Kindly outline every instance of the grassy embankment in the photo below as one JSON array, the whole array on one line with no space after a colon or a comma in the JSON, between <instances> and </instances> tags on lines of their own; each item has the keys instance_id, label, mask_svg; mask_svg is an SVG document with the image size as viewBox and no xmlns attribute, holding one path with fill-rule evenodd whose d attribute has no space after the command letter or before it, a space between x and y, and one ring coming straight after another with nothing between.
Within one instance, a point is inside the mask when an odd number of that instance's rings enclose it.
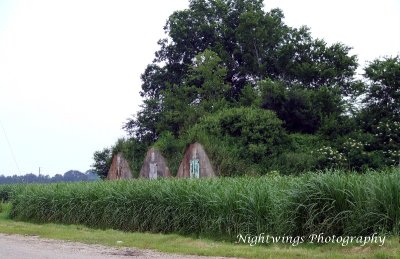
<instances>
[{"instance_id":1,"label":"grassy embankment","mask_svg":"<svg viewBox=\"0 0 400 259\"><path fill-rule=\"evenodd\" d=\"M211 256L224 256L248 258L362 258L399 258L400 250L399 239L393 237L387 240L384 246L370 245L363 247L356 245L350 245L346 247L331 244L327 245L317 245L305 244L294 247L290 245L260 245L252 247L248 245L240 245L229 242L217 241L206 239L201 239L173 234L160 234L133 232L126 232L108 229L104 230L97 229L93 229L80 225L65 225L49 223L47 224L37 224L12 220L9 216L11 209L11 204L2 204L3 209L0 213L0 233L28 235L32 235L47 238L82 242L88 244L98 244L117 247L132 247L144 249L154 249L162 252Z\"/></svg>"},{"instance_id":2,"label":"grassy embankment","mask_svg":"<svg viewBox=\"0 0 400 259\"><path fill-rule=\"evenodd\" d=\"M321 233L328 235L369 235L376 233L387 236L398 236L400 227L400 171L379 172L373 172L361 175L341 172L321 174L307 174L297 177L225 178L206 180L171 180L149 181L144 180L94 183L65 184L18 186L19 190L9 192L12 197L13 207L10 215L16 219L40 223L50 222L72 224L83 224L87 226L105 229L111 228L129 231L175 233L184 234L189 237L170 235L130 233L121 233L111 230L91 230L84 227L69 226L65 230L71 228L71 236L79 228L83 231L111 232L126 245L141 247L147 247L170 252L188 252L197 254L254 257L283 256L287 253L288 257L299 255L304 257L331 254L338 257L355 255L366 256L378 256L396 255L399 251L398 238L394 237L381 248L371 244L364 248L354 244L343 248L339 244L319 245L304 244L294 247L287 245L276 245L252 247L232 244L238 233L254 235L264 233L272 235L303 236ZM108 235L104 240L100 238L95 242L113 244ZM138 236L143 240L149 240L141 243L133 237ZM30 223L14 222L18 225Z\"/></svg>"},{"instance_id":3,"label":"grassy embankment","mask_svg":"<svg viewBox=\"0 0 400 259\"><path fill-rule=\"evenodd\" d=\"M387 172L372 172L365 174L347 174L343 172L311 173L300 176L279 176L203 179L196 180L186 179L168 179L153 181L142 179L131 181L107 181L91 183L69 183L41 185L30 185L18 191L18 195L12 198L11 217L21 220L42 223L82 224L91 227L116 229L126 231L173 233L198 236L229 241L235 240L238 234L247 234L256 235L262 233L273 235L308 236L312 234L339 235L370 235L374 233L400 235L400 170Z\"/></svg>"}]
</instances>

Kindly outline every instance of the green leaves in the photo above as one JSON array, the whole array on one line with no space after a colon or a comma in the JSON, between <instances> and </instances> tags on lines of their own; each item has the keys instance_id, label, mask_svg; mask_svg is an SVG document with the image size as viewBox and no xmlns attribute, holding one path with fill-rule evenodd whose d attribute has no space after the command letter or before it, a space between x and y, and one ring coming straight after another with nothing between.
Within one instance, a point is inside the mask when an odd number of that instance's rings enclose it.
<instances>
[{"instance_id":1,"label":"green leaves","mask_svg":"<svg viewBox=\"0 0 400 259\"><path fill-rule=\"evenodd\" d=\"M188 81L187 83L194 86L196 89L196 97L199 98L199 102L206 101L213 101L226 98L230 86L224 82L227 72L227 68L222 64L222 60L216 53L208 49L203 52L199 53L195 58L194 64L191 68L187 77ZM187 85L183 85L184 88Z\"/></svg>"},{"instance_id":2,"label":"green leaves","mask_svg":"<svg viewBox=\"0 0 400 259\"><path fill-rule=\"evenodd\" d=\"M282 121L278 119L272 111L263 110L258 108L243 108L238 108L224 109L218 112L202 118L198 123L188 130L187 135L182 136L189 141L198 141L204 145L212 161L218 168L217 170L220 175L225 175L262 174L266 172L269 158L280 153L288 140L285 132L282 127Z\"/></svg>"},{"instance_id":3,"label":"green leaves","mask_svg":"<svg viewBox=\"0 0 400 259\"><path fill-rule=\"evenodd\" d=\"M259 82L265 80L279 81L290 87L296 86L299 90L292 91L286 109L296 111L295 120L286 120L287 116L282 116L282 111L274 109L282 120L284 117L290 130L305 132L315 132L321 119L320 109L314 114L310 109L314 96L311 92L302 92L301 89L331 89L341 95L349 94L354 86L353 74L357 66L356 57L348 55L350 48L342 44L329 45L322 40L312 38L310 32L306 27L292 28L285 24L283 12L277 8L265 13L263 9L263 0L191 0L188 9L172 13L164 28L167 37L159 41L160 50L156 52L154 62L148 66L142 75L143 80L141 95L145 98L143 106L136 116L125 124L125 129L132 135L151 144L165 131L170 131L177 137L194 125L200 118L227 108L242 106L256 106L260 104ZM341 108L341 98L334 97L329 103ZM309 119L306 124L297 129L295 125ZM333 97L330 95L323 98Z\"/></svg>"},{"instance_id":4,"label":"green leaves","mask_svg":"<svg viewBox=\"0 0 400 259\"><path fill-rule=\"evenodd\" d=\"M111 161L112 157L111 150L108 148L104 148L104 149L100 151L96 151L93 156L94 163L92 167L99 176L103 179L107 178L108 171L111 165Z\"/></svg>"},{"instance_id":5,"label":"green leaves","mask_svg":"<svg viewBox=\"0 0 400 259\"><path fill-rule=\"evenodd\" d=\"M275 111L280 119L286 122L284 126L289 132L315 133L320 129L323 119L327 117L331 117L336 118L340 116L344 110L342 103L342 99L339 93L334 90L327 87L321 87L318 89L312 89L304 88L299 85L288 87L288 85L280 81L265 80L260 82L261 94L262 101L261 108L268 109Z\"/></svg>"},{"instance_id":6,"label":"green leaves","mask_svg":"<svg viewBox=\"0 0 400 259\"><path fill-rule=\"evenodd\" d=\"M371 81L367 91L367 95L364 101L367 105L367 110L370 110L371 115L381 118L385 117L399 121L400 119L400 56L387 58L379 60L378 59L369 64L369 65L365 70L365 76Z\"/></svg>"},{"instance_id":7,"label":"green leaves","mask_svg":"<svg viewBox=\"0 0 400 259\"><path fill-rule=\"evenodd\" d=\"M197 55L194 60L194 64L189 67L187 74L180 84L168 86L165 90L161 91L163 97L160 101L161 110L159 114L159 119L155 120L156 131L158 134L164 131L171 131L176 137L195 124L201 117L222 109L228 106L228 102L226 98L231 85L224 83L227 69L223 64L221 59L214 51L207 50Z\"/></svg>"},{"instance_id":8,"label":"green leaves","mask_svg":"<svg viewBox=\"0 0 400 259\"><path fill-rule=\"evenodd\" d=\"M180 145L189 141L200 141L204 144L210 143L210 151L217 164L231 173L241 171L244 167L249 170L240 174L260 172L262 168L270 168L266 157L287 168L282 161L288 161L290 157L296 157L300 167L309 168L308 164L315 164L311 158L304 166L299 163L305 156L291 150L280 138L285 139L285 131L275 135L275 127L271 132L263 125L269 125L260 108L274 111L283 124L276 131L284 129L290 133L318 134L320 138L329 141L328 145L340 150L340 138L359 131L372 132L381 119L400 121L400 94L399 89L400 57L373 61L366 69L367 82L354 78L357 67L357 57L350 54L351 48L341 43L329 44L322 39L313 39L310 29L305 26L294 28L285 24L283 10L275 9L265 12L262 0L191 0L188 9L174 12L168 19L164 29L166 36L158 42L160 49L156 52L154 61L148 65L142 76L143 81L141 94L144 100L140 111L124 125L125 130L138 141L147 146L153 145L167 131L173 139L181 141ZM357 168L362 168L361 162L370 164L372 160L380 161L384 151L398 152L399 148L381 149L382 143L374 145L382 150L369 150L377 153L376 158L357 156ZM365 94L365 106L361 107L356 101L361 93ZM211 120L226 121L233 118L224 127ZM244 113L230 117L235 108ZM204 127L204 120L209 120L213 127ZM285 157L273 157L284 149ZM373 161L375 168L385 165ZM265 132L274 133L266 138ZM228 154L232 159L224 159ZM362 108L361 113L354 116ZM251 168L245 167L246 162Z\"/></svg>"}]
</instances>

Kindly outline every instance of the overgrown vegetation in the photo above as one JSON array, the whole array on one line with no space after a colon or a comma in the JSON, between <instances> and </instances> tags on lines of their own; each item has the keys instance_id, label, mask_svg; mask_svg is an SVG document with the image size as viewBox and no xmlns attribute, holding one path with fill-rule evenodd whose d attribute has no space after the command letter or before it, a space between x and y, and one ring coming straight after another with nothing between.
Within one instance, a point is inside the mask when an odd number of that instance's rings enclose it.
<instances>
[{"instance_id":1,"label":"overgrown vegetation","mask_svg":"<svg viewBox=\"0 0 400 259\"><path fill-rule=\"evenodd\" d=\"M140 93L144 100L140 111L125 123L124 128L130 137L119 140L113 147L95 153L93 167L103 178L107 173L113 154L121 150L129 162L133 173L137 176L147 149L151 146L157 146L168 159L174 175L186 146L195 141L201 142L211 157L216 172L220 175L262 175L274 169L283 174L296 174L317 169L335 168L358 171L386 168L400 163L400 97L398 93L400 78L400 57L387 57L375 60L365 65L363 79L356 78L357 57L349 54L351 47L338 43L330 45L320 39L314 39L307 27L293 28L285 24L283 12L279 8L264 12L262 0L189 0L189 9L173 12L164 27L166 38L159 41L160 49L156 52L154 61L149 64L142 75L142 89Z\"/></svg>"},{"instance_id":2,"label":"overgrown vegetation","mask_svg":"<svg viewBox=\"0 0 400 259\"><path fill-rule=\"evenodd\" d=\"M12 198L16 196L17 194L22 193L22 190L28 185L24 184L1 184L0 187L0 201L1 203L10 202Z\"/></svg>"},{"instance_id":3,"label":"overgrown vegetation","mask_svg":"<svg viewBox=\"0 0 400 259\"><path fill-rule=\"evenodd\" d=\"M274 174L262 177L248 177L192 180L188 179L165 179L154 181L145 180L84 183L66 183L28 186L12 199L12 218L37 222L53 222L71 224L82 224L92 227L118 229L128 231L144 231L186 234L233 240L237 234L253 234L264 233L274 235L308 235L312 233L324 233L334 235L368 235L374 233L400 235L400 170L383 172L371 172L364 174L350 174L343 172L308 173L301 176L281 176Z\"/></svg>"},{"instance_id":4,"label":"overgrown vegetation","mask_svg":"<svg viewBox=\"0 0 400 259\"><path fill-rule=\"evenodd\" d=\"M90 244L113 246L123 249L129 247L136 249L148 249L157 250L162 252L208 256L217 256L254 259L259 258L327 258L337 259L348 258L395 258L400 254L400 250L397 237L386 237L384 246L379 246L376 244L368 244L362 248L355 244L350 244L344 247L337 244L327 245L303 244L295 247L289 244L273 244L256 246L252 246L227 242L220 242L213 240L173 234L158 234L148 233L119 231L110 229L104 230L90 228L80 225L50 224L37 224L13 220L8 217L11 209L10 204L0 204L0 233L38 236L44 238L59 239L69 241L75 241Z\"/></svg>"}]
</instances>

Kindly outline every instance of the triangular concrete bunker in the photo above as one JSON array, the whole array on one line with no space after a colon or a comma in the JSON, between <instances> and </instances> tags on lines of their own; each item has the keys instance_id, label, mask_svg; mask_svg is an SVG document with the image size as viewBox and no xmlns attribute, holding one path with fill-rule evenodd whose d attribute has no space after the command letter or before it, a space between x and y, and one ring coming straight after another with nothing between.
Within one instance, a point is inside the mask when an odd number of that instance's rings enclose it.
<instances>
[{"instance_id":1,"label":"triangular concrete bunker","mask_svg":"<svg viewBox=\"0 0 400 259\"><path fill-rule=\"evenodd\" d=\"M216 177L215 173L209 159L202 145L196 142L188 146L185 153L178 170L177 177L197 178L208 177Z\"/></svg>"},{"instance_id":2,"label":"triangular concrete bunker","mask_svg":"<svg viewBox=\"0 0 400 259\"><path fill-rule=\"evenodd\" d=\"M140 177L152 179L154 179L166 177L170 177L171 175L169 168L165 159L160 152L160 151L154 148L150 148L147 153L142 166L140 173Z\"/></svg>"},{"instance_id":3,"label":"triangular concrete bunker","mask_svg":"<svg viewBox=\"0 0 400 259\"><path fill-rule=\"evenodd\" d=\"M107 179L110 180L125 179L129 179L133 178L129 165L125 158L123 157L122 153L117 153L119 154L114 155L112 159L112 163L107 175Z\"/></svg>"}]
</instances>

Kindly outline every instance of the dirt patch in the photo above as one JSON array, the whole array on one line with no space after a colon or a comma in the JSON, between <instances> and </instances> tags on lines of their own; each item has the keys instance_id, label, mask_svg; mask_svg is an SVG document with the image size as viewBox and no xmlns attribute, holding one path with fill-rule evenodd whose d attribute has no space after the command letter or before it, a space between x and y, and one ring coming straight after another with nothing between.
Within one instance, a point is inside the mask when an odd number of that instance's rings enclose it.
<instances>
[{"instance_id":1,"label":"dirt patch","mask_svg":"<svg viewBox=\"0 0 400 259\"><path fill-rule=\"evenodd\" d=\"M47 258L51 259L55 258L62 259L124 259L133 257L138 259L151 258L173 259L188 258L195 259L222 258L224 257L213 257L197 256L170 254L158 252L150 250L131 248L115 248L98 245L91 245L75 242L40 238L36 236L30 236L14 235L0 234L0 242L1 246L0 253L0 258L14 259L27 258Z\"/></svg>"}]
</instances>

